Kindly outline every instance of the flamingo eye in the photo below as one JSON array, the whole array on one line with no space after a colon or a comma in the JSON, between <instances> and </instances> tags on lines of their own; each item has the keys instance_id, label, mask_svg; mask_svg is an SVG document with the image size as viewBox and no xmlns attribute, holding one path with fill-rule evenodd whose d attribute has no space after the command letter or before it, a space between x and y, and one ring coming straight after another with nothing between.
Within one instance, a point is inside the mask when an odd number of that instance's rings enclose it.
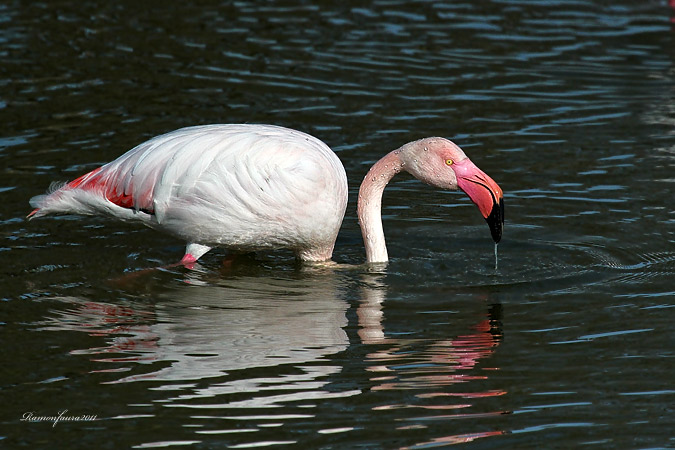
<instances>
[{"instance_id":1,"label":"flamingo eye","mask_svg":"<svg viewBox=\"0 0 675 450\"><path fill-rule=\"evenodd\" d=\"M451 159L446 159L445 162L446 165L450 166L455 162Z\"/></svg>"}]
</instances>

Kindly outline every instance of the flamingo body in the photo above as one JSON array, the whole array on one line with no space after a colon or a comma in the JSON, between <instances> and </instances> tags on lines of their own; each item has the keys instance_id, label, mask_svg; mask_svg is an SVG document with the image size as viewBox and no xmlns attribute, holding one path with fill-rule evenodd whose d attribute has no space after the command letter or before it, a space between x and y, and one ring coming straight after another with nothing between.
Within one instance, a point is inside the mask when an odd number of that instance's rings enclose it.
<instances>
[{"instance_id":1,"label":"flamingo body","mask_svg":"<svg viewBox=\"0 0 675 450\"><path fill-rule=\"evenodd\" d=\"M52 213L103 214L127 221L137 221L156 229L170 233L188 242L185 259L195 261L212 247L224 247L238 251L250 251L291 248L301 260L318 261L330 259L347 204L347 180L344 168L336 154L323 142L302 132L270 125L208 125L184 128L159 136L139 145L117 159L92 171L48 194L31 198L31 204L35 209L29 217L38 217Z\"/></svg>"}]
</instances>

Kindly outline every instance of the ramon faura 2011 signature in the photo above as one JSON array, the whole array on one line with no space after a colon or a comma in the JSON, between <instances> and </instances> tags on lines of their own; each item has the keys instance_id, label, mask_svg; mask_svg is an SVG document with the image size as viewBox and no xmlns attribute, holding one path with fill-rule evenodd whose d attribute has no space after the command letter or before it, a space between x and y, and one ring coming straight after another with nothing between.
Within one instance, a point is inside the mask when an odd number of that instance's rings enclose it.
<instances>
[{"instance_id":1,"label":"ramon faura 2011 signature","mask_svg":"<svg viewBox=\"0 0 675 450\"><path fill-rule=\"evenodd\" d=\"M57 415L39 415L32 411L24 413L20 420L27 422L53 422L52 427L54 427L60 422L78 422L93 421L97 420L97 414L68 415L68 411L66 408L65 410L59 411Z\"/></svg>"}]
</instances>

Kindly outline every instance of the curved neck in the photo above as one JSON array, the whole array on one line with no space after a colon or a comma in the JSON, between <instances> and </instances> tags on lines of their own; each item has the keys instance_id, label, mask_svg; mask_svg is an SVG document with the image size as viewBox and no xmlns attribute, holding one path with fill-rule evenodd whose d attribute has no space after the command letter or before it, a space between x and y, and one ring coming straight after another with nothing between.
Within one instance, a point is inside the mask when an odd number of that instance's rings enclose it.
<instances>
[{"instance_id":1,"label":"curved neck","mask_svg":"<svg viewBox=\"0 0 675 450\"><path fill-rule=\"evenodd\" d=\"M357 211L366 251L367 262L388 262L388 257L381 217L382 196L384 189L393 176L401 171L403 166L399 157L400 150L395 150L385 156L373 165L365 177L360 187L358 201Z\"/></svg>"}]
</instances>

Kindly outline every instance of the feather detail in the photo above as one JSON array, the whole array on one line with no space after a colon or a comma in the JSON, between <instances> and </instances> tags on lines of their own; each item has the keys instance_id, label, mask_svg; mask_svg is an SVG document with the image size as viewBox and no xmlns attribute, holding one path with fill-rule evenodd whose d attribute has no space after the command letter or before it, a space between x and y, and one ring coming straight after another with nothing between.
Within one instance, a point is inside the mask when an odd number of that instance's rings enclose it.
<instances>
[{"instance_id":1,"label":"feather detail","mask_svg":"<svg viewBox=\"0 0 675 450\"><path fill-rule=\"evenodd\" d=\"M50 183L46 192L46 195L50 195L59 190L68 184L67 182L61 181L54 181Z\"/></svg>"}]
</instances>

